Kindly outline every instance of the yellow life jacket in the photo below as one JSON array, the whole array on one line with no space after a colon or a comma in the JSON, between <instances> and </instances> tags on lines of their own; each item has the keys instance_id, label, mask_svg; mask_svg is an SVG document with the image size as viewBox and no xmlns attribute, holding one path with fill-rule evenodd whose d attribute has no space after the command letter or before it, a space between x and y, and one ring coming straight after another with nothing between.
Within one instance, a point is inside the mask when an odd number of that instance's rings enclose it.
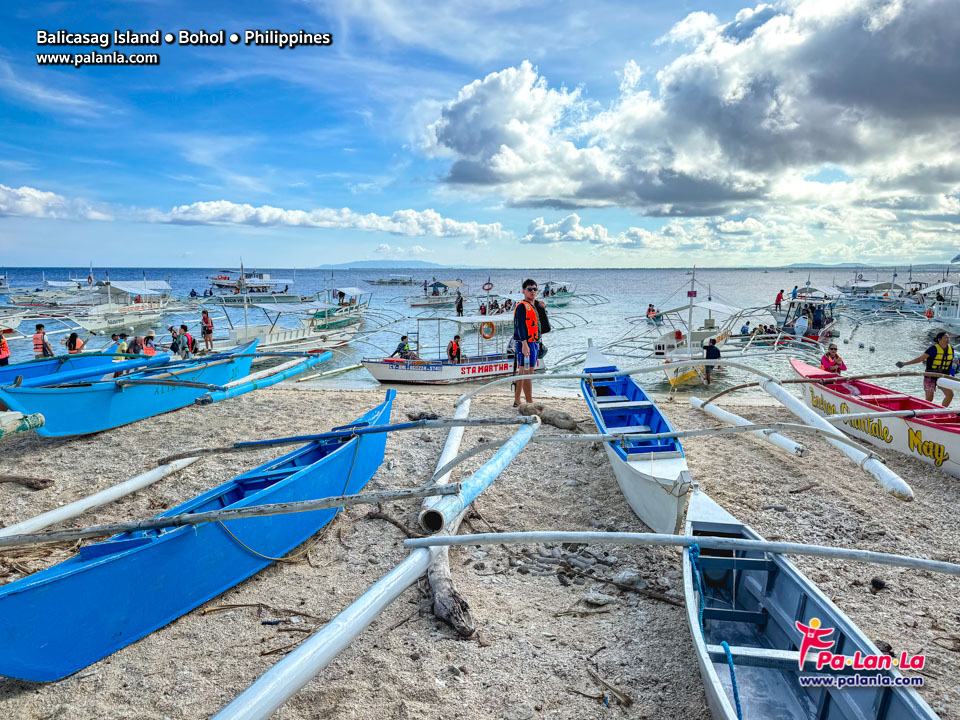
<instances>
[{"instance_id":1,"label":"yellow life jacket","mask_svg":"<svg viewBox=\"0 0 960 720\"><path fill-rule=\"evenodd\" d=\"M935 343L934 348L936 354L928 360L929 364L928 368L930 372L940 372L947 373L952 365L953 359L953 348L949 343L946 349L942 348L939 343Z\"/></svg>"}]
</instances>

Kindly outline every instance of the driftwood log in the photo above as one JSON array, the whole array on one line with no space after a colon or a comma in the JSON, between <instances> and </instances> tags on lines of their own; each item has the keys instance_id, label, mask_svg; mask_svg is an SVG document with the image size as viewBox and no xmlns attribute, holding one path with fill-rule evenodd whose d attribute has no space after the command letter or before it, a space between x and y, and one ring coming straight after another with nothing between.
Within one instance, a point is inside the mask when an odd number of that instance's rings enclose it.
<instances>
[{"instance_id":1,"label":"driftwood log","mask_svg":"<svg viewBox=\"0 0 960 720\"><path fill-rule=\"evenodd\" d=\"M470 612L470 607L468 602L454 585L450 571L448 547L441 547L436 554L435 559L428 570L428 577L433 595L433 611L435 616L452 627L461 638L472 638L476 633L476 624ZM463 512L443 529L451 534L456 534L463 517Z\"/></svg>"},{"instance_id":2,"label":"driftwood log","mask_svg":"<svg viewBox=\"0 0 960 720\"><path fill-rule=\"evenodd\" d=\"M51 479L27 477L29 476L11 475L4 474L0 476L0 483L6 482L19 484L25 487L35 490L45 489L51 486L55 482Z\"/></svg>"},{"instance_id":3,"label":"driftwood log","mask_svg":"<svg viewBox=\"0 0 960 720\"><path fill-rule=\"evenodd\" d=\"M525 415L538 415L543 423L557 427L561 429L579 432L580 430L576 420L572 416L567 413L550 408L539 403L521 403L519 410L520 414Z\"/></svg>"}]
</instances>

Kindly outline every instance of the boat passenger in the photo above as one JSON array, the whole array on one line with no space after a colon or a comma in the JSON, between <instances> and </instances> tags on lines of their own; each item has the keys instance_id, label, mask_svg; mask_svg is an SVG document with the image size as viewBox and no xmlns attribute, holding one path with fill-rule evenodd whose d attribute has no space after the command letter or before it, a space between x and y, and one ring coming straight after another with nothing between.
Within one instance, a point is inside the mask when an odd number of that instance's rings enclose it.
<instances>
[{"instance_id":1,"label":"boat passenger","mask_svg":"<svg viewBox=\"0 0 960 720\"><path fill-rule=\"evenodd\" d=\"M126 354L128 351L127 333L120 333L118 337L118 343L116 353L119 354Z\"/></svg>"},{"instance_id":2,"label":"boat passenger","mask_svg":"<svg viewBox=\"0 0 960 720\"><path fill-rule=\"evenodd\" d=\"M818 330L823 327L824 316L822 307L817 306L813 308L812 317L813 322L812 326L814 330Z\"/></svg>"},{"instance_id":3,"label":"boat passenger","mask_svg":"<svg viewBox=\"0 0 960 720\"><path fill-rule=\"evenodd\" d=\"M746 336L750 334L750 322L748 319L740 329L740 334Z\"/></svg>"},{"instance_id":4,"label":"boat passenger","mask_svg":"<svg viewBox=\"0 0 960 720\"><path fill-rule=\"evenodd\" d=\"M387 357L391 358L395 356L398 356L403 359L412 360L420 360L419 356L413 351L410 348L408 342L408 336L405 335L401 337L397 347L393 353Z\"/></svg>"},{"instance_id":5,"label":"boat passenger","mask_svg":"<svg viewBox=\"0 0 960 720\"><path fill-rule=\"evenodd\" d=\"M68 338L64 341L63 341L67 348L68 354L78 354L82 352L87 341L81 342L77 333L75 332L70 334Z\"/></svg>"},{"instance_id":6,"label":"boat passenger","mask_svg":"<svg viewBox=\"0 0 960 720\"><path fill-rule=\"evenodd\" d=\"M798 295L798 285L797 287L796 284L791 293L792 300L796 300Z\"/></svg>"},{"instance_id":7,"label":"boat passenger","mask_svg":"<svg viewBox=\"0 0 960 720\"><path fill-rule=\"evenodd\" d=\"M508 312L512 310L513 308L513 301L509 298L507 298L503 306L503 312Z\"/></svg>"},{"instance_id":8,"label":"boat passenger","mask_svg":"<svg viewBox=\"0 0 960 720\"><path fill-rule=\"evenodd\" d=\"M484 315L484 317L487 313L487 307L485 303L481 303L479 311L480 315Z\"/></svg>"},{"instance_id":9,"label":"boat passenger","mask_svg":"<svg viewBox=\"0 0 960 720\"><path fill-rule=\"evenodd\" d=\"M514 313L514 333L513 338L516 344L516 358L520 376L532 374L538 363L539 343L541 332L539 315L534 304L538 288L536 281L527 278L522 285L524 299L517 303ZM515 386L515 398L514 407L519 407L521 390L527 403L532 402L532 381L528 379L517 379Z\"/></svg>"},{"instance_id":10,"label":"boat passenger","mask_svg":"<svg viewBox=\"0 0 960 720\"><path fill-rule=\"evenodd\" d=\"M131 354L143 354L144 349L143 340L143 336L137 336L129 343L128 347L127 352Z\"/></svg>"},{"instance_id":11,"label":"boat passenger","mask_svg":"<svg viewBox=\"0 0 960 720\"><path fill-rule=\"evenodd\" d=\"M168 330L171 334L171 340L169 348L170 352L175 355L178 355L180 350L179 334L177 330L174 326L169 326Z\"/></svg>"},{"instance_id":12,"label":"boat passenger","mask_svg":"<svg viewBox=\"0 0 960 720\"><path fill-rule=\"evenodd\" d=\"M712 360L721 359L721 354L720 350L717 346L716 338L711 338L708 345L705 349L705 359ZM704 365L706 385L711 385L711 374L714 367L713 365Z\"/></svg>"},{"instance_id":13,"label":"boat passenger","mask_svg":"<svg viewBox=\"0 0 960 720\"><path fill-rule=\"evenodd\" d=\"M179 333L179 347L182 360L188 360L192 359L192 355L197 349L196 339L189 333L187 325L181 323Z\"/></svg>"},{"instance_id":14,"label":"boat passenger","mask_svg":"<svg viewBox=\"0 0 960 720\"><path fill-rule=\"evenodd\" d=\"M35 327L35 333L33 336L33 346L35 358L53 357L54 355L52 348L46 337L44 324L37 324Z\"/></svg>"},{"instance_id":15,"label":"boat passenger","mask_svg":"<svg viewBox=\"0 0 960 720\"><path fill-rule=\"evenodd\" d=\"M843 371L847 370L847 367L837 352L837 346L831 343L826 354L822 356L820 364L821 369L828 372L839 374Z\"/></svg>"},{"instance_id":16,"label":"boat passenger","mask_svg":"<svg viewBox=\"0 0 960 720\"><path fill-rule=\"evenodd\" d=\"M461 336L458 333L448 344L447 349L447 356L450 363L459 364L463 363L462 354Z\"/></svg>"},{"instance_id":17,"label":"boat passenger","mask_svg":"<svg viewBox=\"0 0 960 720\"><path fill-rule=\"evenodd\" d=\"M0 366L6 366L9 364L9 360L11 353L9 345L1 332L0 334Z\"/></svg>"},{"instance_id":18,"label":"boat passenger","mask_svg":"<svg viewBox=\"0 0 960 720\"><path fill-rule=\"evenodd\" d=\"M796 338L800 340L806 335L809 325L809 321L806 314L802 314L794 321L794 330Z\"/></svg>"},{"instance_id":19,"label":"boat passenger","mask_svg":"<svg viewBox=\"0 0 960 720\"><path fill-rule=\"evenodd\" d=\"M775 311L781 311L781 307L784 295L784 291L782 288L778 293L775 299Z\"/></svg>"},{"instance_id":20,"label":"boat passenger","mask_svg":"<svg viewBox=\"0 0 960 720\"><path fill-rule=\"evenodd\" d=\"M457 295L456 304L456 313L458 317L462 317L464 312L463 297L458 291Z\"/></svg>"},{"instance_id":21,"label":"boat passenger","mask_svg":"<svg viewBox=\"0 0 960 720\"><path fill-rule=\"evenodd\" d=\"M214 325L207 310L202 310L201 317L201 332L205 345L205 350L213 352L213 333Z\"/></svg>"},{"instance_id":22,"label":"boat passenger","mask_svg":"<svg viewBox=\"0 0 960 720\"><path fill-rule=\"evenodd\" d=\"M922 362L926 364L926 374L923 381L925 397L928 402L933 402L937 386L937 378L948 376L956 372L954 352L950 342L950 336L948 332L942 331L936 335L934 344L918 357L908 361L899 361L895 364L898 368ZM948 407L953 399L953 391L943 387L939 389L944 393L943 406Z\"/></svg>"},{"instance_id":23,"label":"boat passenger","mask_svg":"<svg viewBox=\"0 0 960 720\"><path fill-rule=\"evenodd\" d=\"M194 298L198 296L198 294L195 289L191 289L189 296L192 298Z\"/></svg>"},{"instance_id":24,"label":"boat passenger","mask_svg":"<svg viewBox=\"0 0 960 720\"><path fill-rule=\"evenodd\" d=\"M151 330L144 336L143 343L143 347L142 354L152 357L158 353L157 352L155 344L155 332Z\"/></svg>"}]
</instances>

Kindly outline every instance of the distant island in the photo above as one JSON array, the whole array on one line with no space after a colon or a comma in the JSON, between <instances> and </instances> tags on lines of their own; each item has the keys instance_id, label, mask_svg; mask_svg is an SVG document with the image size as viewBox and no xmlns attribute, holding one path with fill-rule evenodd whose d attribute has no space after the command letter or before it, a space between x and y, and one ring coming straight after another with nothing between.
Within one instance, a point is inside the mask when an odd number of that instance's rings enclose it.
<instances>
[{"instance_id":1,"label":"distant island","mask_svg":"<svg viewBox=\"0 0 960 720\"><path fill-rule=\"evenodd\" d=\"M477 266L465 266L461 265L457 266L445 265L424 261L413 261L366 260L368 261L353 261L345 263L335 264L326 264L314 267L313 269L436 269L445 268L470 269L484 269Z\"/></svg>"}]
</instances>

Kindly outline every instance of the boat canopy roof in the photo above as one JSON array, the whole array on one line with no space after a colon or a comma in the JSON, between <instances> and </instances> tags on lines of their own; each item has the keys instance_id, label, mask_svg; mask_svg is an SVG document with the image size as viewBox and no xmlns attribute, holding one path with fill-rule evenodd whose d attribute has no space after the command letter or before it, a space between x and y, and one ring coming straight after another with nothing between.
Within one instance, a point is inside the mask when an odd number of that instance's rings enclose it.
<instances>
[{"instance_id":1,"label":"boat canopy roof","mask_svg":"<svg viewBox=\"0 0 960 720\"><path fill-rule=\"evenodd\" d=\"M840 296L842 292L840 289L834 286L823 287L817 286L806 286L800 289L800 292L818 292L830 297Z\"/></svg>"},{"instance_id":2,"label":"boat canopy roof","mask_svg":"<svg viewBox=\"0 0 960 720\"><path fill-rule=\"evenodd\" d=\"M459 317L442 317L438 316L434 317L416 318L420 321L440 321L440 320L453 322L459 325L463 325L481 323L491 323L495 325L513 323L513 312L490 315L475 315Z\"/></svg>"},{"instance_id":3,"label":"boat canopy roof","mask_svg":"<svg viewBox=\"0 0 960 720\"><path fill-rule=\"evenodd\" d=\"M901 285L887 281L856 281L849 285L849 289L861 289L884 290L904 290Z\"/></svg>"},{"instance_id":4,"label":"boat canopy roof","mask_svg":"<svg viewBox=\"0 0 960 720\"><path fill-rule=\"evenodd\" d=\"M249 303L248 306L258 308L268 312L273 312L281 314L291 314L310 313L320 311L337 309L337 306L317 301L293 303Z\"/></svg>"},{"instance_id":5,"label":"boat canopy roof","mask_svg":"<svg viewBox=\"0 0 960 720\"><path fill-rule=\"evenodd\" d=\"M369 292L356 287L349 286L345 287L339 287L335 288L335 291L344 293L344 295L350 297L359 296L363 294L368 294Z\"/></svg>"},{"instance_id":6,"label":"boat canopy roof","mask_svg":"<svg viewBox=\"0 0 960 720\"><path fill-rule=\"evenodd\" d=\"M160 294L172 290L171 286L165 281L161 280L130 280L114 281L109 281L110 288L116 290L134 295L147 295ZM108 281L96 281L96 288L104 288L108 286Z\"/></svg>"},{"instance_id":7,"label":"boat canopy roof","mask_svg":"<svg viewBox=\"0 0 960 720\"><path fill-rule=\"evenodd\" d=\"M703 300L693 304L694 308L702 309L723 314L732 315L742 312L742 308L711 300ZM666 310L658 311L658 315L680 314L689 310L690 305L684 305L678 307Z\"/></svg>"},{"instance_id":8,"label":"boat canopy roof","mask_svg":"<svg viewBox=\"0 0 960 720\"><path fill-rule=\"evenodd\" d=\"M74 288L80 285L85 285L87 284L85 279L82 280L78 278L73 280L63 281L45 280L44 282L47 286L65 288Z\"/></svg>"},{"instance_id":9,"label":"boat canopy roof","mask_svg":"<svg viewBox=\"0 0 960 720\"><path fill-rule=\"evenodd\" d=\"M553 286L554 285L569 286L575 284L571 281L551 280L546 280L542 282L542 285L549 285Z\"/></svg>"},{"instance_id":10,"label":"boat canopy roof","mask_svg":"<svg viewBox=\"0 0 960 720\"><path fill-rule=\"evenodd\" d=\"M959 286L955 283L947 281L943 281L930 286L918 291L918 294L922 294L935 293L941 290L958 287Z\"/></svg>"},{"instance_id":11,"label":"boat canopy roof","mask_svg":"<svg viewBox=\"0 0 960 720\"><path fill-rule=\"evenodd\" d=\"M439 287L456 288L465 287L465 283L457 280L445 280L443 281L435 281L427 285L430 287Z\"/></svg>"}]
</instances>

